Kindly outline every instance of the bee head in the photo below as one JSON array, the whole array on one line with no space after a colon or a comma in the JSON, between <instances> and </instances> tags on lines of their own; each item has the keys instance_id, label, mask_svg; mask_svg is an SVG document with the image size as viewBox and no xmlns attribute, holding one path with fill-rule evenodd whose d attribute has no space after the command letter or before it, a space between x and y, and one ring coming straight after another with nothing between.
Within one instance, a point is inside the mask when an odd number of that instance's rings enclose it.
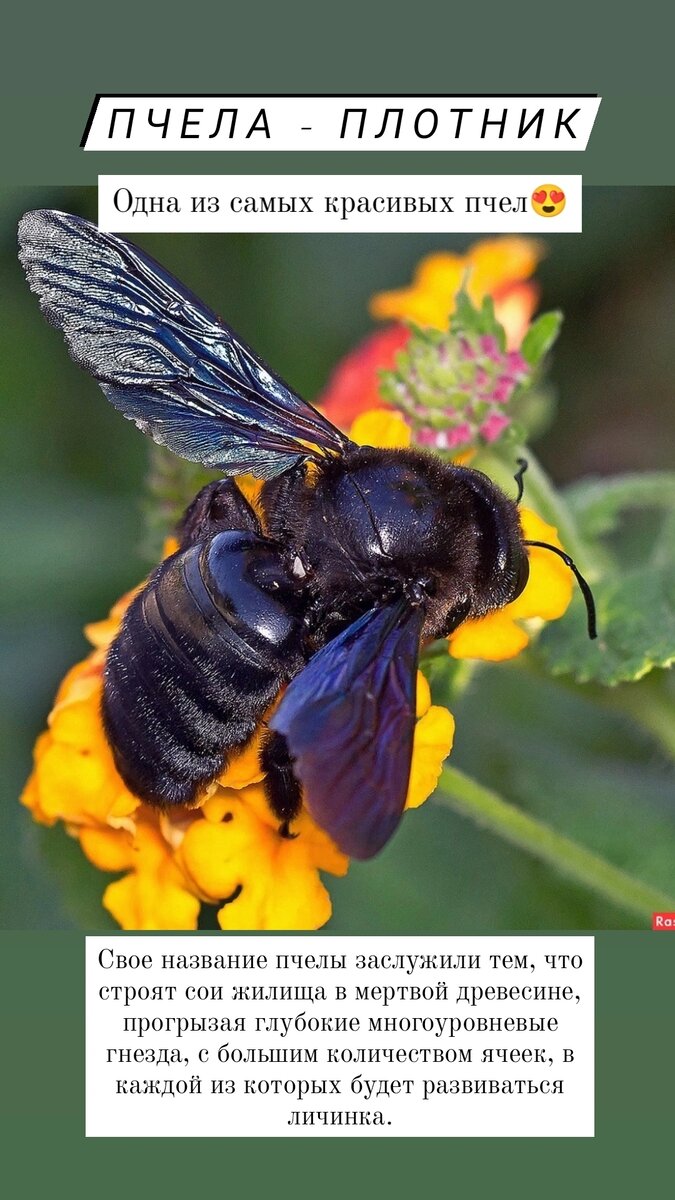
<instances>
[{"instance_id":1,"label":"bee head","mask_svg":"<svg viewBox=\"0 0 675 1200\"><path fill-rule=\"evenodd\" d=\"M398 587L426 610L423 638L442 636L467 617L481 617L515 599L524 590L530 570L516 502L508 497L483 473L442 461L438 456L416 448L383 450L360 446L349 452L341 462L322 471L312 493L313 503L304 544L308 547L313 579L321 581L324 591L357 595L359 605L364 597L395 594Z\"/></svg>"},{"instance_id":2,"label":"bee head","mask_svg":"<svg viewBox=\"0 0 675 1200\"><path fill-rule=\"evenodd\" d=\"M522 593L529 576L529 564L516 502L505 495L483 472L442 462L436 457L417 450L392 451L390 460L378 463L377 471L359 470L354 477L367 501L372 524L377 529L382 549L409 579L428 577L429 596L437 596L437 604L449 612L461 608L467 616L479 617L510 602Z\"/></svg>"},{"instance_id":3,"label":"bee head","mask_svg":"<svg viewBox=\"0 0 675 1200\"><path fill-rule=\"evenodd\" d=\"M509 498L482 472L466 468L456 468L458 485L463 485L469 496L469 506L472 510L467 522L475 544L475 561L473 571L473 599L471 616L480 616L515 600L523 592L529 577L529 560L523 537L516 502Z\"/></svg>"}]
</instances>

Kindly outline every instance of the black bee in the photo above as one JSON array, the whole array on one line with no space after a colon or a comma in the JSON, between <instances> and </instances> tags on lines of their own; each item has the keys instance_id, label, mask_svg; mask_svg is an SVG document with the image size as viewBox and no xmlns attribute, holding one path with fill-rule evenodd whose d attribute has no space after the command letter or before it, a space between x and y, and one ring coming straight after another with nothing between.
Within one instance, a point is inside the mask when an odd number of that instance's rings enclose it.
<instances>
[{"instance_id":1,"label":"black bee","mask_svg":"<svg viewBox=\"0 0 675 1200\"><path fill-rule=\"evenodd\" d=\"M416 674L420 641L447 636L467 617L480 617L516 599L529 577L527 552L515 503L479 471L449 464L423 451L359 448L271 372L229 327L141 250L80 218L48 210L24 215L19 232L21 261L47 320L63 331L72 358L92 374L112 404L157 442L226 476L201 490L182 520L179 551L162 563L130 606L107 658L102 717L118 770L132 792L159 808L193 804L206 786L223 772L229 754L248 743L284 687L283 697L269 719L262 754L268 799L285 835L304 798L309 812L345 853L367 859L379 851L399 824L407 794L414 727ZM257 510L250 506L232 478L247 472L265 481ZM592 600L582 580L589 610L589 631L595 636Z\"/></svg>"}]
</instances>

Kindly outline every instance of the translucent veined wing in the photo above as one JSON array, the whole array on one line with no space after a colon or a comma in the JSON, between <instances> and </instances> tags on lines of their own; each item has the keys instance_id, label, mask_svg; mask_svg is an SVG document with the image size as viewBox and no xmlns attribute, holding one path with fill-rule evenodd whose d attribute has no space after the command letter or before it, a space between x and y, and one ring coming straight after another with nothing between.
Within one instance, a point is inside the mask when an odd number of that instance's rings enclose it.
<instances>
[{"instance_id":1,"label":"translucent veined wing","mask_svg":"<svg viewBox=\"0 0 675 1200\"><path fill-rule=\"evenodd\" d=\"M26 213L19 225L20 259L46 318L63 332L73 360L93 375L112 404L155 440L185 458L232 475L250 472L262 478L270 478L288 469L301 458L340 454L349 441L325 418L296 395L258 359L238 335L149 256L136 247L81 218L49 209Z\"/></svg>"},{"instance_id":2,"label":"translucent veined wing","mask_svg":"<svg viewBox=\"0 0 675 1200\"><path fill-rule=\"evenodd\" d=\"M423 612L403 601L367 613L319 651L291 682L269 724L285 737L294 762L294 771L303 786L306 805L311 815L345 853L362 860L374 856L393 834L401 818L408 790L414 732L416 677Z\"/></svg>"}]
</instances>

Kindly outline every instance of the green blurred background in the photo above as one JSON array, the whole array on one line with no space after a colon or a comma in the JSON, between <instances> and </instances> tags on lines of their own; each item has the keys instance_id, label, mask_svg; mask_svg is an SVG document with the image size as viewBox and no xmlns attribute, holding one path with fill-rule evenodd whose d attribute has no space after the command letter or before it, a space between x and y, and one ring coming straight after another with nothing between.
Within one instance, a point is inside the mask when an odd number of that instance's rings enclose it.
<instances>
[{"instance_id":1,"label":"green blurred background","mask_svg":"<svg viewBox=\"0 0 675 1200\"><path fill-rule=\"evenodd\" d=\"M3 522L0 599L0 736L4 796L0 853L0 926L16 929L113 928L99 901L107 878L90 865L61 828L38 828L16 801L30 769L31 750L64 672L87 652L81 626L106 614L113 601L145 574L141 504L148 446L137 430L109 407L94 384L69 361L61 337L44 322L16 261L15 230L20 214L33 207L54 207L96 219L95 190L44 187L0 192L2 464L0 475ZM542 461L557 482L629 470L673 468L675 345L671 330L675 284L675 191L663 188L591 188L584 193L584 234L545 237L547 255L538 273L543 307L561 307L567 317L551 370L559 405L556 421L536 445ZM456 710L457 732L453 763L641 879L672 892L675 888L675 771L654 740L582 689L526 671L517 663L483 670ZM315 397L338 359L372 327L366 308L372 292L405 284L422 254L441 249L464 250L469 236L296 235L155 235L137 240L216 309L305 397ZM432 803L407 818L394 842L372 864L354 864L345 880L328 880L334 903L332 933L456 933L532 929L640 928L642 923L553 874L551 870ZM638 557L644 529L637 521L625 532L625 555Z\"/></svg>"}]
</instances>

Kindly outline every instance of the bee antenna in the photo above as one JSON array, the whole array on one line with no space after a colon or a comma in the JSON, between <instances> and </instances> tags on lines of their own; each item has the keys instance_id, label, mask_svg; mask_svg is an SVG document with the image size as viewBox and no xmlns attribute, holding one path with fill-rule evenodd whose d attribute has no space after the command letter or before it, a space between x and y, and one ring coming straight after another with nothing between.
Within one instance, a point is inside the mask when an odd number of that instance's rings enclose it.
<instances>
[{"instance_id":1,"label":"bee antenna","mask_svg":"<svg viewBox=\"0 0 675 1200\"><path fill-rule=\"evenodd\" d=\"M560 549L546 542L530 540L524 540L523 545L532 546L546 549L554 553L561 558L573 573L578 583L586 604L587 613L588 637L594 640L597 636L596 617L596 609L593 594L589 585L574 563L570 556Z\"/></svg>"},{"instance_id":2,"label":"bee antenna","mask_svg":"<svg viewBox=\"0 0 675 1200\"><path fill-rule=\"evenodd\" d=\"M516 500L516 504L519 504L522 498L524 488L523 477L528 468L528 462L524 457L520 457L516 460L519 468L514 477L514 479L518 486L518 492Z\"/></svg>"}]
</instances>

